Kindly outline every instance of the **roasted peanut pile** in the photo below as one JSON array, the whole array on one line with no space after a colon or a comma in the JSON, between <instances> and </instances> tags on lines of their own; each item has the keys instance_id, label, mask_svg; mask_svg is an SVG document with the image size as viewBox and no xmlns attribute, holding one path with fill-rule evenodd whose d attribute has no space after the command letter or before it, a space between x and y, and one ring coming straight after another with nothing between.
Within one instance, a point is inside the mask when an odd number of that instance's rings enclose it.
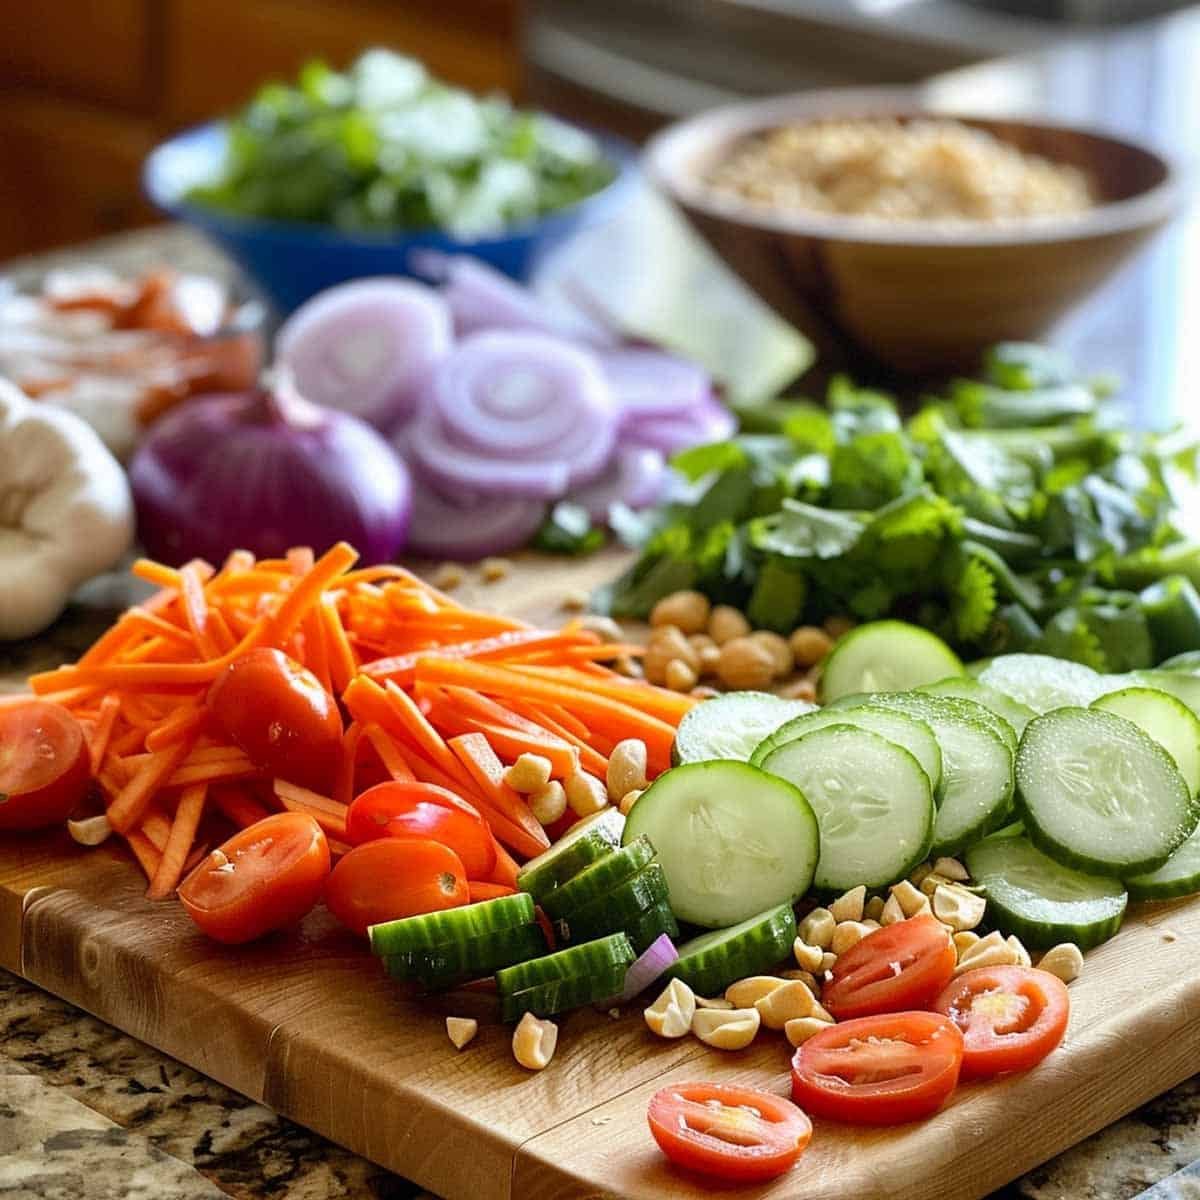
<instances>
[{"instance_id":1,"label":"roasted peanut pile","mask_svg":"<svg viewBox=\"0 0 1200 1200\"><path fill-rule=\"evenodd\" d=\"M1078 168L1025 152L984 131L955 120L874 118L813 121L778 128L743 140L706 177L711 186L768 207L899 221L997 222L1078 213L1096 204L1090 179Z\"/></svg>"}]
</instances>

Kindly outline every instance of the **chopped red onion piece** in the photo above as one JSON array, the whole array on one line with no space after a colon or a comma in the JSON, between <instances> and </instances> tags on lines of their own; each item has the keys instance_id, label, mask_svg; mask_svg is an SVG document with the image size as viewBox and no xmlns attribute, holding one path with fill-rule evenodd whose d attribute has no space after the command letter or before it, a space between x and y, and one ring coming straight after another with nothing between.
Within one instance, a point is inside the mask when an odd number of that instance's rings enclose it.
<instances>
[{"instance_id":1,"label":"chopped red onion piece","mask_svg":"<svg viewBox=\"0 0 1200 1200\"><path fill-rule=\"evenodd\" d=\"M593 483L572 493L571 500L585 509L595 524L606 523L611 506L619 502L633 509L644 508L659 502L665 489L668 471L663 453L650 447L628 446L618 450L607 472Z\"/></svg>"},{"instance_id":2,"label":"chopped red onion piece","mask_svg":"<svg viewBox=\"0 0 1200 1200\"><path fill-rule=\"evenodd\" d=\"M673 416L703 405L711 395L712 383L707 373L695 363L663 351L645 347L628 347L599 353L598 360L619 407L629 414L656 416Z\"/></svg>"},{"instance_id":3,"label":"chopped red onion piece","mask_svg":"<svg viewBox=\"0 0 1200 1200\"><path fill-rule=\"evenodd\" d=\"M616 999L618 1003L626 1003L637 997L659 978L679 957L678 952L671 938L666 934L662 934L643 952L627 970L623 990Z\"/></svg>"}]
</instances>

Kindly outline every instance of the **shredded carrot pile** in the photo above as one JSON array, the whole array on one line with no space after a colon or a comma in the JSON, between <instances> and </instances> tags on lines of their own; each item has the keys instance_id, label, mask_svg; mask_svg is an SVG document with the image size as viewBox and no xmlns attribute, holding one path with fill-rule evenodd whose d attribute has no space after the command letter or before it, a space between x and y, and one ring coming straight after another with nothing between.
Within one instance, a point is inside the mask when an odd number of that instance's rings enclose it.
<instances>
[{"instance_id":1,"label":"shredded carrot pile","mask_svg":"<svg viewBox=\"0 0 1200 1200\"><path fill-rule=\"evenodd\" d=\"M235 551L219 569L198 559L178 569L139 559L132 571L159 591L129 610L75 663L31 677L32 691L73 711L84 726L109 823L126 841L149 879L149 898L170 897L192 864L230 833L281 809L309 813L323 826L334 854L345 853L347 806L364 787L387 779L424 781L446 787L477 807L490 826L500 852L494 880L470 884L473 896L498 895L515 885L517 861L538 854L551 843L525 798L503 782L504 767L526 751L547 757L557 779L579 768L603 778L613 745L625 737L645 740L651 777L667 768L675 729L694 699L621 676L602 664L639 648L604 643L576 621L555 632L465 607L399 565L353 570L357 553L343 542L319 558L302 548L274 561ZM276 647L310 669L339 700L348 719L332 797L270 777L210 722L205 698L212 683L240 656L260 647Z\"/></svg>"}]
</instances>

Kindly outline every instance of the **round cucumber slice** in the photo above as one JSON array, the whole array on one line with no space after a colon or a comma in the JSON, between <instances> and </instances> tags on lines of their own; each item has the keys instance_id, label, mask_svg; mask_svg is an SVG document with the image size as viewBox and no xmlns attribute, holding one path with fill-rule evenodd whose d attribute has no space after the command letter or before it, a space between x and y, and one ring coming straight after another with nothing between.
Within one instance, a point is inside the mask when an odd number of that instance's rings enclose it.
<instances>
[{"instance_id":1,"label":"round cucumber slice","mask_svg":"<svg viewBox=\"0 0 1200 1200\"><path fill-rule=\"evenodd\" d=\"M1200 892L1200 825L1157 871L1129 878L1125 882L1131 899L1141 901L1168 899Z\"/></svg>"},{"instance_id":2,"label":"round cucumber slice","mask_svg":"<svg viewBox=\"0 0 1200 1200\"><path fill-rule=\"evenodd\" d=\"M1027 831L1033 843L1056 860L1085 872L1122 877L1156 870L1195 829L1200 810L1169 753L1131 721L1102 709L1060 708L1036 719L1026 728L1017 758L1016 777Z\"/></svg>"},{"instance_id":3,"label":"round cucumber slice","mask_svg":"<svg viewBox=\"0 0 1200 1200\"><path fill-rule=\"evenodd\" d=\"M1187 673L1188 674L1200 674L1200 650L1190 650L1175 655L1159 664L1157 670Z\"/></svg>"},{"instance_id":4,"label":"round cucumber slice","mask_svg":"<svg viewBox=\"0 0 1200 1200\"><path fill-rule=\"evenodd\" d=\"M544 897L542 906L547 916L554 918L563 917L598 900L637 874L651 862L655 852L649 840L640 836L623 848L607 854L570 880Z\"/></svg>"},{"instance_id":5,"label":"round cucumber slice","mask_svg":"<svg viewBox=\"0 0 1200 1200\"><path fill-rule=\"evenodd\" d=\"M770 733L792 718L814 710L816 706L803 700L791 700L760 692L733 692L709 700L691 709L679 724L672 752L673 764L718 760L747 761L757 744Z\"/></svg>"},{"instance_id":6,"label":"round cucumber slice","mask_svg":"<svg viewBox=\"0 0 1200 1200\"><path fill-rule=\"evenodd\" d=\"M820 829L820 854L814 881L820 890L841 892L862 884L874 890L902 879L927 856L932 842L935 810L928 777L910 752L867 729L836 723L778 747L765 760L764 769L796 785L810 801Z\"/></svg>"},{"instance_id":7,"label":"round cucumber slice","mask_svg":"<svg viewBox=\"0 0 1200 1200\"><path fill-rule=\"evenodd\" d=\"M413 950L433 948L468 939L483 937L533 923L535 919L534 903L530 895L518 894L370 926L368 933L372 953L382 956L400 954Z\"/></svg>"},{"instance_id":8,"label":"round cucumber slice","mask_svg":"<svg viewBox=\"0 0 1200 1200\"><path fill-rule=\"evenodd\" d=\"M549 893L620 845L624 819L615 808L607 808L575 824L553 846L525 864L518 874L518 887L541 903Z\"/></svg>"},{"instance_id":9,"label":"round cucumber slice","mask_svg":"<svg viewBox=\"0 0 1200 1200\"><path fill-rule=\"evenodd\" d=\"M621 931L649 909L670 900L667 878L660 863L654 860L639 873L589 904L555 920L554 925L556 936L564 942L581 942Z\"/></svg>"},{"instance_id":10,"label":"round cucumber slice","mask_svg":"<svg viewBox=\"0 0 1200 1200\"><path fill-rule=\"evenodd\" d=\"M845 724L867 729L908 750L918 762L930 780L931 788L936 789L940 783L942 771L942 756L937 740L929 726L918 718L880 705L865 704L854 706L839 706L823 709L793 719L765 739L755 750L750 760L752 765L760 766L773 750L790 741L832 724Z\"/></svg>"},{"instance_id":11,"label":"round cucumber slice","mask_svg":"<svg viewBox=\"0 0 1200 1200\"><path fill-rule=\"evenodd\" d=\"M669 885L671 908L681 920L709 928L726 927L779 904L794 902L811 887L819 851L818 825L810 804L794 786L747 764L723 761L686 764L664 773L644 793L630 812L624 835L626 843L645 835L656 848Z\"/></svg>"},{"instance_id":12,"label":"round cucumber slice","mask_svg":"<svg viewBox=\"0 0 1200 1200\"><path fill-rule=\"evenodd\" d=\"M968 849L964 862L974 882L983 889L988 901L988 921L1005 932L1016 934L1028 947L1044 949L1064 941L1072 941L1086 950L1112 937L1119 929L1127 904L1127 892L1118 880L1086 874L1064 866L1045 855L1025 837L996 834Z\"/></svg>"},{"instance_id":13,"label":"round cucumber slice","mask_svg":"<svg viewBox=\"0 0 1200 1200\"><path fill-rule=\"evenodd\" d=\"M820 684L821 695L825 703L855 692L899 691L936 681L950 675L963 673L962 663L945 642L929 631L902 621L886 620L861 625L839 640L823 663Z\"/></svg>"},{"instance_id":14,"label":"round cucumber slice","mask_svg":"<svg viewBox=\"0 0 1200 1200\"><path fill-rule=\"evenodd\" d=\"M974 702L999 717L1009 725L1018 739L1028 722L1037 715L1032 709L991 687L967 676L952 676L933 684L923 686L917 690L935 695L954 697ZM1015 740L1012 747L1015 750Z\"/></svg>"},{"instance_id":15,"label":"round cucumber slice","mask_svg":"<svg viewBox=\"0 0 1200 1200\"><path fill-rule=\"evenodd\" d=\"M1200 722L1190 709L1175 697L1157 689L1134 687L1105 695L1093 702L1091 707L1114 713L1134 723L1170 754L1192 794L1200 793Z\"/></svg>"},{"instance_id":16,"label":"round cucumber slice","mask_svg":"<svg viewBox=\"0 0 1200 1200\"><path fill-rule=\"evenodd\" d=\"M1166 692L1174 696L1187 706L1194 714L1200 717L1200 677L1181 671L1167 671L1155 669L1131 672L1128 676L1116 677L1107 677L1113 686L1105 687L1106 693L1127 686L1143 686Z\"/></svg>"},{"instance_id":17,"label":"round cucumber slice","mask_svg":"<svg viewBox=\"0 0 1200 1200\"><path fill-rule=\"evenodd\" d=\"M627 968L636 957L627 937L621 932L583 943L500 970L496 974L497 988L502 995L509 995L555 981L581 979L602 975Z\"/></svg>"},{"instance_id":18,"label":"round cucumber slice","mask_svg":"<svg viewBox=\"0 0 1200 1200\"><path fill-rule=\"evenodd\" d=\"M1044 655L1030 654L1013 654L995 657L978 677L980 682L996 690L1040 714L1065 706L1085 706L1108 690L1103 677L1085 665Z\"/></svg>"},{"instance_id":19,"label":"round cucumber slice","mask_svg":"<svg viewBox=\"0 0 1200 1200\"><path fill-rule=\"evenodd\" d=\"M790 955L797 929L795 915L789 903L752 916L731 927L699 935L679 947L679 958L664 974L665 979L676 977L688 984L698 995L710 997L719 995L728 985L736 980L764 972Z\"/></svg>"}]
</instances>

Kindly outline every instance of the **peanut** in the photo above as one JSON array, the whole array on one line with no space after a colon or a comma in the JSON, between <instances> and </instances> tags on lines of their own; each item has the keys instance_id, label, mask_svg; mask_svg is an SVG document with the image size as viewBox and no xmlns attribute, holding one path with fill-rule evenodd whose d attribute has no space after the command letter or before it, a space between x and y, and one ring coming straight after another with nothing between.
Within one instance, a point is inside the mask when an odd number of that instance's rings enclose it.
<instances>
[{"instance_id":1,"label":"peanut","mask_svg":"<svg viewBox=\"0 0 1200 1200\"><path fill-rule=\"evenodd\" d=\"M816 665L824 660L832 646L832 639L824 630L815 626L801 626L793 631L789 639L789 645L797 667L806 669Z\"/></svg>"},{"instance_id":2,"label":"peanut","mask_svg":"<svg viewBox=\"0 0 1200 1200\"><path fill-rule=\"evenodd\" d=\"M650 615L650 624L655 627L666 625L673 625L685 634L694 634L704 631L710 616L711 608L709 599L697 591L685 590L676 592L662 598L653 608Z\"/></svg>"},{"instance_id":3,"label":"peanut","mask_svg":"<svg viewBox=\"0 0 1200 1200\"><path fill-rule=\"evenodd\" d=\"M727 605L717 605L712 609L709 619L707 633L719 647L732 639L747 636L751 631L750 623L738 609Z\"/></svg>"}]
</instances>

